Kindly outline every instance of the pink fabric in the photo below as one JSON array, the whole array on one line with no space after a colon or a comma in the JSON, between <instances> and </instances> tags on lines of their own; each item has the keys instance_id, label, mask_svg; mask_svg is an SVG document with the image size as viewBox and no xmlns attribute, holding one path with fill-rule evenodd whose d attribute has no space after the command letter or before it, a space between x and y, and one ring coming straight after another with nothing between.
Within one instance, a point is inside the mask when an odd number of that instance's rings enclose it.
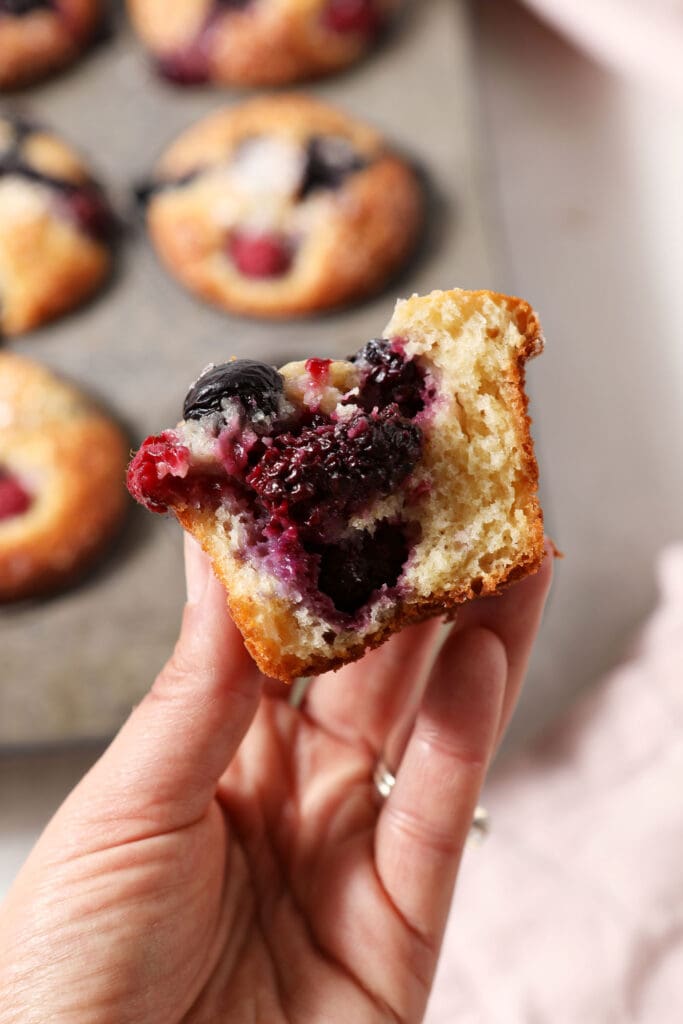
<instances>
[{"instance_id":1,"label":"pink fabric","mask_svg":"<svg viewBox=\"0 0 683 1024\"><path fill-rule=\"evenodd\" d=\"M611 674L556 730L491 780L484 801L492 816L493 830L485 845L467 849L435 989L426 1019L429 1024L676 1024L683 1021L683 545L668 549L660 563L661 604L643 634L633 659Z\"/></svg>"},{"instance_id":2,"label":"pink fabric","mask_svg":"<svg viewBox=\"0 0 683 1024\"><path fill-rule=\"evenodd\" d=\"M523 0L528 6L595 56L625 71L635 73L659 85L666 92L683 98L683 0Z\"/></svg>"}]
</instances>

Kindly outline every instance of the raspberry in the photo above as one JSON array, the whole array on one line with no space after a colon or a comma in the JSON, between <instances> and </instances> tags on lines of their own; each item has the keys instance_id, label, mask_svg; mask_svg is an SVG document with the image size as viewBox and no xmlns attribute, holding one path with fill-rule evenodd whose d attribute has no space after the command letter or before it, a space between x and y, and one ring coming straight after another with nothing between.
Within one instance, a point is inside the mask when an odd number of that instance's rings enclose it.
<instances>
[{"instance_id":1,"label":"raspberry","mask_svg":"<svg viewBox=\"0 0 683 1024\"><path fill-rule=\"evenodd\" d=\"M311 358L306 361L305 366L307 372L312 381L319 387L324 387L328 382L330 366L332 361L329 359Z\"/></svg>"},{"instance_id":2,"label":"raspberry","mask_svg":"<svg viewBox=\"0 0 683 1024\"><path fill-rule=\"evenodd\" d=\"M405 359L401 351L400 341L396 340L392 342L385 339L373 339L351 360L366 371L362 379L358 396L354 401L369 413L375 408L382 409L391 404L397 405L401 415L411 418L424 408L424 378L415 362Z\"/></svg>"},{"instance_id":3,"label":"raspberry","mask_svg":"<svg viewBox=\"0 0 683 1024\"><path fill-rule=\"evenodd\" d=\"M336 32L371 36L377 33L381 25L381 17L375 6L374 0L330 0L323 16L323 21L326 27Z\"/></svg>"},{"instance_id":4,"label":"raspberry","mask_svg":"<svg viewBox=\"0 0 683 1024\"><path fill-rule=\"evenodd\" d=\"M180 490L179 481L183 481L189 471L189 451L172 431L165 431L160 435L148 437L143 443L130 464L127 477L127 486L132 496L151 511L164 514Z\"/></svg>"},{"instance_id":5,"label":"raspberry","mask_svg":"<svg viewBox=\"0 0 683 1024\"><path fill-rule=\"evenodd\" d=\"M419 427L397 416L396 406L376 415L360 415L347 422L316 422L295 435L285 433L276 437L246 479L274 520L278 520L285 526L292 522L299 527L303 540L311 542L331 540L345 526L347 519L371 500L388 495L409 475L420 457L422 436Z\"/></svg>"},{"instance_id":6,"label":"raspberry","mask_svg":"<svg viewBox=\"0 0 683 1024\"><path fill-rule=\"evenodd\" d=\"M273 234L253 234L237 232L230 237L228 245L229 254L240 272L245 276L256 278L270 278L283 276L290 268L293 256L292 247L284 236Z\"/></svg>"},{"instance_id":7,"label":"raspberry","mask_svg":"<svg viewBox=\"0 0 683 1024\"><path fill-rule=\"evenodd\" d=\"M26 512L32 504L32 498L16 477L5 470L0 469L0 521L18 516Z\"/></svg>"}]
</instances>

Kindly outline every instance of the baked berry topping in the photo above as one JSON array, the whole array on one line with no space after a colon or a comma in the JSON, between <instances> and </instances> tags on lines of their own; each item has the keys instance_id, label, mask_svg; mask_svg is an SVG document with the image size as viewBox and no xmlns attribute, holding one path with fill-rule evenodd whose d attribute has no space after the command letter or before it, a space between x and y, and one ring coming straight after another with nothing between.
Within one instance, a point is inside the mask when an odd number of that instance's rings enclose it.
<instances>
[{"instance_id":1,"label":"baked berry topping","mask_svg":"<svg viewBox=\"0 0 683 1024\"><path fill-rule=\"evenodd\" d=\"M258 412L270 417L276 413L284 387L283 378L272 366L255 360L241 359L210 367L191 387L185 399L183 410L183 418L196 420L208 414L221 411L225 400L238 399L245 411L252 416Z\"/></svg>"},{"instance_id":2,"label":"baked berry topping","mask_svg":"<svg viewBox=\"0 0 683 1024\"><path fill-rule=\"evenodd\" d=\"M353 401L369 412L373 409L382 409L391 404L396 404L402 415L412 418L424 408L424 376L415 362L404 357L400 340L373 339L350 360L365 370L360 387L358 397Z\"/></svg>"},{"instance_id":3,"label":"baked berry topping","mask_svg":"<svg viewBox=\"0 0 683 1024\"><path fill-rule=\"evenodd\" d=\"M326 27L336 32L372 36L380 30L382 20L374 0L330 0L323 14L323 22Z\"/></svg>"},{"instance_id":4,"label":"baked berry topping","mask_svg":"<svg viewBox=\"0 0 683 1024\"><path fill-rule=\"evenodd\" d=\"M83 232L98 241L106 241L113 233L115 223L113 215L102 190L92 179L80 184L44 173L25 161L22 152L22 146L27 137L40 129L31 123L18 118L10 118L14 136L10 147L0 155L0 176L18 176L53 190L57 196L57 204L62 213L74 221Z\"/></svg>"},{"instance_id":5,"label":"baked berry topping","mask_svg":"<svg viewBox=\"0 0 683 1024\"><path fill-rule=\"evenodd\" d=\"M62 204L66 212L77 224L81 230L92 238L99 241L106 241L112 235L114 228L114 217L102 191L94 183L86 186L69 188L65 185L63 189Z\"/></svg>"},{"instance_id":6,"label":"baked berry topping","mask_svg":"<svg viewBox=\"0 0 683 1024\"><path fill-rule=\"evenodd\" d=\"M32 503L32 498L16 476L7 471L0 468L0 522L23 514L29 509Z\"/></svg>"},{"instance_id":7,"label":"baked berry topping","mask_svg":"<svg viewBox=\"0 0 683 1024\"><path fill-rule=\"evenodd\" d=\"M335 189L341 186L348 176L366 166L366 162L346 139L336 136L313 136L307 145L305 170L298 198L303 199L318 189Z\"/></svg>"},{"instance_id":8,"label":"baked berry topping","mask_svg":"<svg viewBox=\"0 0 683 1024\"><path fill-rule=\"evenodd\" d=\"M205 35L203 32L194 42L184 48L157 58L157 70L160 75L173 84L182 85L195 85L207 83L210 77L208 59L205 42Z\"/></svg>"},{"instance_id":9,"label":"baked berry topping","mask_svg":"<svg viewBox=\"0 0 683 1024\"><path fill-rule=\"evenodd\" d=\"M296 434L284 433L275 437L257 464L246 477L246 483L255 491L274 523L296 524L304 542L328 542L345 527L348 519L374 499L389 495L411 472L420 458L422 437L419 427L399 417L397 407L389 407L378 414L356 416L347 421L315 423Z\"/></svg>"},{"instance_id":10,"label":"baked berry topping","mask_svg":"<svg viewBox=\"0 0 683 1024\"><path fill-rule=\"evenodd\" d=\"M337 545L327 545L321 548L318 589L329 597L338 611L348 614L354 614L369 601L375 591L396 585L409 554L410 545L403 525L383 520L376 525L374 532L356 530Z\"/></svg>"},{"instance_id":11,"label":"baked berry topping","mask_svg":"<svg viewBox=\"0 0 683 1024\"><path fill-rule=\"evenodd\" d=\"M4 14L19 16L27 15L37 9L48 9L54 6L53 0L0 0L0 16Z\"/></svg>"},{"instance_id":12,"label":"baked berry topping","mask_svg":"<svg viewBox=\"0 0 683 1024\"><path fill-rule=\"evenodd\" d=\"M331 363L330 359L311 358L306 361L305 366L306 371L313 382L319 387L324 387L328 381Z\"/></svg>"},{"instance_id":13,"label":"baked berry topping","mask_svg":"<svg viewBox=\"0 0 683 1024\"><path fill-rule=\"evenodd\" d=\"M234 232L230 237L228 243L228 252L238 270L245 276L255 278L268 278L281 277L289 271L293 260L293 248L289 240L284 235L261 233Z\"/></svg>"}]
</instances>

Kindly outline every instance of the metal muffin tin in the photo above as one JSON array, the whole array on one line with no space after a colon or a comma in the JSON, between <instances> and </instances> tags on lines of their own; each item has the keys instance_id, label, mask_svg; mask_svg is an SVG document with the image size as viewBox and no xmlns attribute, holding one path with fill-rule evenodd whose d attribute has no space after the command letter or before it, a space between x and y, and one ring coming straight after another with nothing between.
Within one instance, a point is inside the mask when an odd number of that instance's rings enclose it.
<instances>
[{"instance_id":1,"label":"metal muffin tin","mask_svg":"<svg viewBox=\"0 0 683 1024\"><path fill-rule=\"evenodd\" d=\"M146 175L163 147L194 120L217 107L240 102L246 95L237 91L175 88L156 79L120 11L114 18L113 33L76 67L44 85L0 101L1 108L23 111L55 128L87 154L125 223L115 274L107 289L80 312L21 339L6 342L7 347L46 364L98 397L129 430L132 445L178 420L187 385L207 363L247 355L278 364L295 357L348 355L383 330L397 296L451 286L484 287L492 282L478 161L476 92L473 84L471 43L466 4L449 0L420 0L410 5L398 28L372 57L340 76L311 85L308 91L372 122L425 169L431 210L423 247L409 269L383 294L350 310L311 319L272 324L227 316L194 300L169 278L158 264L133 209L132 187ZM80 585L42 601L0 609L0 747L12 748L98 739L112 734L148 687L174 645L183 602L181 534L176 524L132 507L127 526L107 558Z\"/></svg>"}]
</instances>

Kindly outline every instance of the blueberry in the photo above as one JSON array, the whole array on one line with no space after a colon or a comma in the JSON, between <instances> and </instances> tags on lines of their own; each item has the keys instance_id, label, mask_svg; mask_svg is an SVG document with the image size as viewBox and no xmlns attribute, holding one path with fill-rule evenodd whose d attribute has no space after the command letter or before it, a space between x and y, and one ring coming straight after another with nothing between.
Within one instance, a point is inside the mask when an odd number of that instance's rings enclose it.
<instances>
[{"instance_id":1,"label":"blueberry","mask_svg":"<svg viewBox=\"0 0 683 1024\"><path fill-rule=\"evenodd\" d=\"M338 136L313 136L307 146L305 171L299 194L299 199L304 199L312 192L318 189L334 189L339 187L349 175L364 168L366 162L346 139Z\"/></svg>"},{"instance_id":2,"label":"blueberry","mask_svg":"<svg viewBox=\"0 0 683 1024\"><path fill-rule=\"evenodd\" d=\"M278 409L279 400L284 388L283 378L273 367L259 361L242 359L211 367L192 385L185 399L183 413L185 419L199 419L203 416L221 410L223 400L231 398L238 399L248 414L260 412L268 416L274 415Z\"/></svg>"}]
</instances>

